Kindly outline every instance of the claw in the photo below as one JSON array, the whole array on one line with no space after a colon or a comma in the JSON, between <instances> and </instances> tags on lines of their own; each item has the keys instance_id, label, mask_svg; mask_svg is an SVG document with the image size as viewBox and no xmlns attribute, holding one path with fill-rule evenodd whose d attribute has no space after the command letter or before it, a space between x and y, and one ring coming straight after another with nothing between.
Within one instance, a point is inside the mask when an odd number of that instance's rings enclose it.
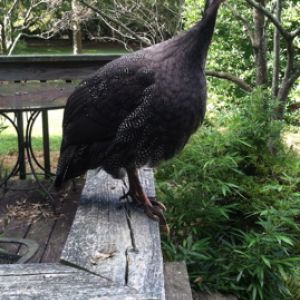
<instances>
[{"instance_id":1,"label":"claw","mask_svg":"<svg viewBox=\"0 0 300 300\"><path fill-rule=\"evenodd\" d=\"M157 206L151 206L153 207L146 206L144 209L145 212L147 216L155 220L159 221L161 228L162 232L163 232L167 235L171 234L170 233L170 230L165 217L161 210L158 208L158 204ZM152 204L154 203L151 200Z\"/></svg>"},{"instance_id":2,"label":"claw","mask_svg":"<svg viewBox=\"0 0 300 300\"><path fill-rule=\"evenodd\" d=\"M153 206L157 206L158 207L164 212L167 210L165 205L162 203L158 201L154 200L150 200Z\"/></svg>"},{"instance_id":3,"label":"claw","mask_svg":"<svg viewBox=\"0 0 300 300\"><path fill-rule=\"evenodd\" d=\"M163 224L165 225L161 225L162 230L165 234L169 236L170 234L170 230L168 224Z\"/></svg>"},{"instance_id":4,"label":"claw","mask_svg":"<svg viewBox=\"0 0 300 300\"><path fill-rule=\"evenodd\" d=\"M161 209L158 208L158 206L145 206L144 208L145 214L151 218L156 220L159 221L159 222L161 226L165 226L167 225L165 216L164 215L161 210Z\"/></svg>"},{"instance_id":5,"label":"claw","mask_svg":"<svg viewBox=\"0 0 300 300\"><path fill-rule=\"evenodd\" d=\"M154 200L150 200L144 192L138 177L138 172L136 168L127 169L127 173L129 182L129 189L128 193L121 197L120 200L124 199L130 196L133 201L144 209L145 214L149 217L159 222L162 227L163 231L168 234L169 232L169 228L166 222L166 219L163 213L167 209L161 202Z\"/></svg>"},{"instance_id":6,"label":"claw","mask_svg":"<svg viewBox=\"0 0 300 300\"><path fill-rule=\"evenodd\" d=\"M137 199L136 201L136 197L134 197L132 192L130 191L126 192L128 193L125 193L125 194L118 199L121 201L125 199L131 198L134 202L140 206L144 204L141 204ZM156 200L152 199L150 201L153 206L157 207L163 211L164 213L167 210L165 205L162 203Z\"/></svg>"}]
</instances>

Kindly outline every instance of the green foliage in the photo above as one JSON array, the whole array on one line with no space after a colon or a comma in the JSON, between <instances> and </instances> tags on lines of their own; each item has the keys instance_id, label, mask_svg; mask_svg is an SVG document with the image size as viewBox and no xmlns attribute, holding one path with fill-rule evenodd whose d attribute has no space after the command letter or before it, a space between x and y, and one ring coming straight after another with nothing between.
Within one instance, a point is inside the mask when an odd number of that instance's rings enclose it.
<instances>
[{"instance_id":1,"label":"green foliage","mask_svg":"<svg viewBox=\"0 0 300 300\"><path fill-rule=\"evenodd\" d=\"M218 13L217 22L213 39L208 55L207 66L207 70L221 71L234 75L243 80L250 86L255 86L256 82L256 70L258 66L255 60L253 41L253 36L255 32L255 28L253 18L253 9L243 0L227 0L222 6ZM226 80L221 80L216 78L208 77L212 93L221 97L227 104L235 102L244 97L245 93L240 87ZM299 27L299 1L291 0L283 2L281 25L288 31L293 31ZM182 14L184 27L186 29L190 28L200 19L205 0L186 0ZM272 22L266 21L265 34L264 36L267 50L265 57L267 64L268 88L271 88L273 71L273 40L274 26ZM282 79L287 62L286 54L287 50L285 43L281 40L280 63L280 78ZM299 60L300 37L296 37L294 41L295 46L294 57L295 69ZM266 7L269 11L273 11L274 1L266 1ZM299 98L296 94L292 93L287 97L295 101ZM299 115L292 115L288 120L292 119L292 123L299 119ZM295 87L299 86L299 80L295 83Z\"/></svg>"},{"instance_id":2,"label":"green foliage","mask_svg":"<svg viewBox=\"0 0 300 300\"><path fill-rule=\"evenodd\" d=\"M192 138L190 143L178 157L162 166L157 173L159 198L165 202L169 208L167 216L171 230L170 238L163 239L164 256L170 260L186 260L193 285L198 289L234 294L241 299L288 299L297 288L296 282L292 282L290 278L299 278L299 269L295 268L300 262L300 245L297 239L300 229L298 220L300 215L300 158L284 147L280 135L282 123L272 120L272 110L268 94L259 90L239 101L234 111L223 116L221 122L224 127L204 125ZM214 115L210 123L217 124L220 118Z\"/></svg>"},{"instance_id":3,"label":"green foliage","mask_svg":"<svg viewBox=\"0 0 300 300\"><path fill-rule=\"evenodd\" d=\"M240 22L233 16L231 11L223 4L220 10L219 10L217 22L213 39L208 55L207 65L207 69L217 71L223 71L237 76L250 84L255 73L251 43L242 27ZM222 80L211 77L209 77L211 92L217 95L221 95L224 100L230 103L235 99L243 97L245 93L240 88L226 80ZM183 12L184 26L187 29L194 25L201 17L201 15L204 5L205 0L186 0ZM235 9L251 22L251 11L247 6L244 1L227 1L227 4L234 5Z\"/></svg>"}]
</instances>

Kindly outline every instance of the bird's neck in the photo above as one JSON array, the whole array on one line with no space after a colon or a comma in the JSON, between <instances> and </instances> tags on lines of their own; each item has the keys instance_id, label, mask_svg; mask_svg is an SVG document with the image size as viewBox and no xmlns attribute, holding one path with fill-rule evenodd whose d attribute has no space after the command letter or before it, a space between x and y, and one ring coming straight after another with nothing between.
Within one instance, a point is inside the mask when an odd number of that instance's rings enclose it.
<instances>
[{"instance_id":1,"label":"bird's neck","mask_svg":"<svg viewBox=\"0 0 300 300\"><path fill-rule=\"evenodd\" d=\"M220 4L223 0L208 0L206 3L206 8L202 19L186 33L186 45L185 49L186 55L194 64L198 63L203 70L205 67L206 59L209 47L213 36L217 15Z\"/></svg>"}]
</instances>

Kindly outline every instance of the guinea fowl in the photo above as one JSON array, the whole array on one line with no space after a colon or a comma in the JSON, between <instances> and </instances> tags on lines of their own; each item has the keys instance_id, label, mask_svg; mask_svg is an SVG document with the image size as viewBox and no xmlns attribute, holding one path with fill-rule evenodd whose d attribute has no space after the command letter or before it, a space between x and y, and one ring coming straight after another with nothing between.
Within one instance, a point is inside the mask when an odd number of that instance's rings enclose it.
<instances>
[{"instance_id":1,"label":"guinea fowl","mask_svg":"<svg viewBox=\"0 0 300 300\"><path fill-rule=\"evenodd\" d=\"M139 180L137 169L146 165L153 167L160 162L171 158L182 149L190 137L202 122L205 114L206 104L206 82L204 71L208 49L212 38L218 9L222 0L206 0L203 18L193 27L188 31L174 38L114 60L106 65L89 78L80 83L68 99L64 113L63 128L63 135L55 185L58 189L67 180L83 174L89 169L101 168L114 177L121 179L127 174L129 183L129 190L128 194L138 204L143 206L145 212L148 216L158 219L162 225L167 226L163 213L164 207L159 201L150 201L144 192Z\"/></svg>"}]
</instances>

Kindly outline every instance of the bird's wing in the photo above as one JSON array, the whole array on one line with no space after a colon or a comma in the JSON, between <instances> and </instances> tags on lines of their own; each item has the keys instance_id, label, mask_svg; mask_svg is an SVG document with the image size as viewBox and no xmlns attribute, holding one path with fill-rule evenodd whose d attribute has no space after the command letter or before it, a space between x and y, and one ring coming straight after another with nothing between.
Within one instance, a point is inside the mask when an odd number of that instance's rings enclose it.
<instances>
[{"instance_id":1,"label":"bird's wing","mask_svg":"<svg viewBox=\"0 0 300 300\"><path fill-rule=\"evenodd\" d=\"M70 145L75 145L90 144L101 141L106 142L114 138L120 124L126 117L140 105L142 98L145 89L154 82L154 71L146 66L148 61L140 59L123 57L110 63L88 79L83 81L75 90L69 98L65 109L63 125L63 136L62 151Z\"/></svg>"},{"instance_id":2,"label":"bird's wing","mask_svg":"<svg viewBox=\"0 0 300 300\"><path fill-rule=\"evenodd\" d=\"M154 165L164 157L164 150L161 144L162 140L160 133L162 132L161 115L155 113L155 109L154 106L163 106L163 103L158 103L159 96L157 92L158 88L155 83L145 89L141 98L142 100L139 106L130 113L122 122L119 126L112 144L110 146L105 153L103 157L102 166L111 174L117 174L118 170L120 166L127 166L133 163L137 166L142 166L148 163Z\"/></svg>"}]
</instances>

